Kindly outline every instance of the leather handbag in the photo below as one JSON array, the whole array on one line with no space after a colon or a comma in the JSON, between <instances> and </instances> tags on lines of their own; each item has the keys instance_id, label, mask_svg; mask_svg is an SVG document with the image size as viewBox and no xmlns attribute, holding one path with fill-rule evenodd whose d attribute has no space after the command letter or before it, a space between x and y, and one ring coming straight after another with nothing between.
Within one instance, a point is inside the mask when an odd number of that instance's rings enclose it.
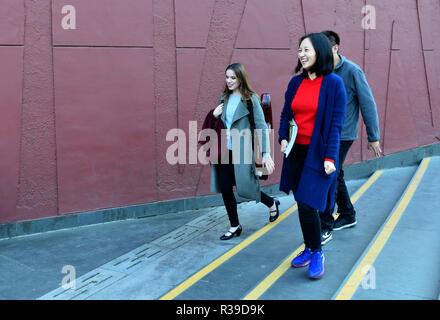
<instances>
[{"instance_id":1,"label":"leather handbag","mask_svg":"<svg viewBox=\"0 0 440 320\"><path fill-rule=\"evenodd\" d=\"M261 159L262 161L262 153L259 148L257 144L257 149L255 153L254 136L254 130L256 129L254 116L252 99L247 99L247 106L249 113L249 120L251 129L252 139L252 149L256 157L255 162L256 160L256 176L258 176L260 180L268 180L268 175L263 173L262 168ZM272 115L270 95L267 93L261 94L262 107L265 119L268 129L272 129Z\"/></svg>"}]
</instances>

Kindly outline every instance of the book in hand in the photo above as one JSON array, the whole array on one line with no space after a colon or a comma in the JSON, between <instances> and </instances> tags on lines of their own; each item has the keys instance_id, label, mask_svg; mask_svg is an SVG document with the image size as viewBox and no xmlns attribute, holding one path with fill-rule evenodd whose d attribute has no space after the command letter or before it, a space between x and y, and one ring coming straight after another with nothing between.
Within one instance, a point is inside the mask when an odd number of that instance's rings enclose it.
<instances>
[{"instance_id":1,"label":"book in hand","mask_svg":"<svg viewBox=\"0 0 440 320\"><path fill-rule=\"evenodd\" d=\"M293 120L289 121L289 140L288 144L284 153L285 153L286 158L287 158L291 151L293 147L297 134L298 128L293 118L291 119Z\"/></svg>"}]
</instances>

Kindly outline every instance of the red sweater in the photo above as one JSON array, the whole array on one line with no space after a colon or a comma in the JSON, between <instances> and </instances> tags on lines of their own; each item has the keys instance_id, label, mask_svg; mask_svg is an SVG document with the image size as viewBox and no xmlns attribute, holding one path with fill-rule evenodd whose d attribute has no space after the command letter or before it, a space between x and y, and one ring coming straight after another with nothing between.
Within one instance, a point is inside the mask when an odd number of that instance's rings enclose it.
<instances>
[{"instance_id":1,"label":"red sweater","mask_svg":"<svg viewBox=\"0 0 440 320\"><path fill-rule=\"evenodd\" d=\"M309 145L311 140L318 106L319 96L322 81L323 77L322 76L313 80L309 79L304 79L300 85L292 102L291 106L295 121L298 127L298 131L295 143L306 145ZM327 158L324 160L335 162L332 160Z\"/></svg>"}]
</instances>

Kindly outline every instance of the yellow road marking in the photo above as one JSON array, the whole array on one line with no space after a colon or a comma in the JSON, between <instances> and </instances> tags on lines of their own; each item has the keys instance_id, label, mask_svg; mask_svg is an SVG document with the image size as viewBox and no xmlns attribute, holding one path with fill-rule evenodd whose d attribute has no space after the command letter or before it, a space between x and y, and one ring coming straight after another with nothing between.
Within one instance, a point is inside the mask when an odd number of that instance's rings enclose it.
<instances>
[{"instance_id":1,"label":"yellow road marking","mask_svg":"<svg viewBox=\"0 0 440 320\"><path fill-rule=\"evenodd\" d=\"M160 298L160 300L172 300L190 287L195 283L218 267L236 254L238 253L280 223L285 219L292 213L297 210L297 205L295 204L279 216L279 218L274 222L267 225L247 238L239 244L233 248L199 271L176 287Z\"/></svg>"},{"instance_id":2,"label":"yellow road marking","mask_svg":"<svg viewBox=\"0 0 440 320\"><path fill-rule=\"evenodd\" d=\"M418 186L426 170L430 160L430 158L425 158L422 162L416 174L412 180L401 200L375 240L366 254L338 294L335 299L338 300L350 300L354 294L365 275L366 266L371 266L374 262L386 243L397 224L403 213L406 209Z\"/></svg>"},{"instance_id":3,"label":"yellow road marking","mask_svg":"<svg viewBox=\"0 0 440 320\"><path fill-rule=\"evenodd\" d=\"M265 292L286 272L290 269L291 265L291 260L299 254L304 248L304 244L303 244L298 248L287 258L267 277L256 287L247 295L242 300L257 300ZM380 170L374 173L357 191L351 198L353 205L369 187L378 179L383 172L384 171Z\"/></svg>"},{"instance_id":4,"label":"yellow road marking","mask_svg":"<svg viewBox=\"0 0 440 320\"><path fill-rule=\"evenodd\" d=\"M304 244L303 244L293 252L289 257L285 259L279 267L278 267L267 277L255 288L247 295L242 300L256 300L266 291L286 272L291 268L291 263L292 259L296 257L300 252L304 250Z\"/></svg>"}]
</instances>

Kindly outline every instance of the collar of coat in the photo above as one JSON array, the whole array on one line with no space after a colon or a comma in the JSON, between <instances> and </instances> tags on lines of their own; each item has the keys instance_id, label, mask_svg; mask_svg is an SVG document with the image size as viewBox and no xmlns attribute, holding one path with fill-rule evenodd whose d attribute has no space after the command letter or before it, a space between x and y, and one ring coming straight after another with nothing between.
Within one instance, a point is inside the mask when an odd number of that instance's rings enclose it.
<instances>
[{"instance_id":1,"label":"collar of coat","mask_svg":"<svg viewBox=\"0 0 440 320\"><path fill-rule=\"evenodd\" d=\"M345 62L346 60L345 56L339 54L340 61L336 67L335 66L335 70L337 70L341 68Z\"/></svg>"},{"instance_id":2,"label":"collar of coat","mask_svg":"<svg viewBox=\"0 0 440 320\"><path fill-rule=\"evenodd\" d=\"M250 113L249 112L246 105L247 103L247 98L245 101L242 96L240 103L239 103L235 112L232 120L231 125L238 120L248 115ZM226 122L226 115L227 105L225 105L222 113L221 118L224 123ZM225 99L225 95L223 93L220 98L220 102L224 104Z\"/></svg>"}]
</instances>

